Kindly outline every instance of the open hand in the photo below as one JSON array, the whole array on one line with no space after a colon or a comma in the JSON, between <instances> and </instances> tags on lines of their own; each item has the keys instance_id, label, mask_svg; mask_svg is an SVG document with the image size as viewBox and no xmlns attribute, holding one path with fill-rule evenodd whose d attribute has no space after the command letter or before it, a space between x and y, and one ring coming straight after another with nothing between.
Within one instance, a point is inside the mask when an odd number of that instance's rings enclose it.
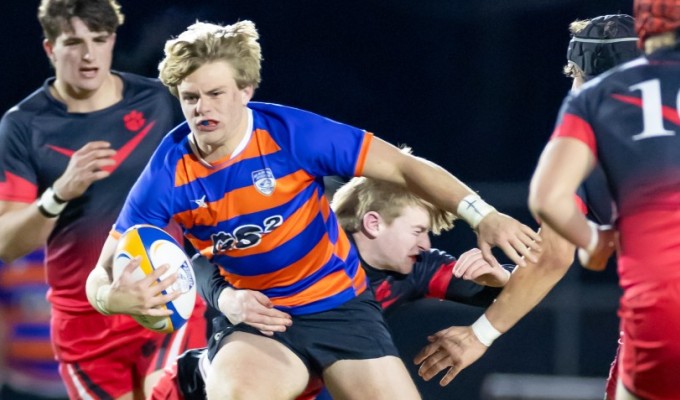
<instances>
[{"instance_id":1,"label":"open hand","mask_svg":"<svg viewBox=\"0 0 680 400\"><path fill-rule=\"evenodd\" d=\"M178 291L171 291L166 294L162 293L177 281L177 274L172 274L158 281L169 269L169 264L164 264L142 279L136 281L133 275L134 269L139 268L140 257L132 258L119 277L112 282L106 301L106 307L109 312L132 315L165 316L173 314L172 310L162 306L178 298L182 293Z\"/></svg>"},{"instance_id":2,"label":"open hand","mask_svg":"<svg viewBox=\"0 0 680 400\"><path fill-rule=\"evenodd\" d=\"M261 292L249 290L239 290L231 288L226 288L221 293L218 301L220 312L221 310L233 325L244 323L254 327L267 336L272 336L274 332L284 332L287 328L292 325L292 319L290 315L274 308L274 306L270 299Z\"/></svg>"},{"instance_id":3,"label":"open hand","mask_svg":"<svg viewBox=\"0 0 680 400\"><path fill-rule=\"evenodd\" d=\"M428 337L429 344L420 351L416 356L414 360L415 364L420 366L418 373L424 380L428 381L440 372L447 369L447 371L443 378L439 382L441 386L446 386L465 368L473 363L485 353L488 348L477 339L470 326L462 327L458 327L454 326L438 332L433 335Z\"/></svg>"},{"instance_id":4,"label":"open hand","mask_svg":"<svg viewBox=\"0 0 680 400\"><path fill-rule=\"evenodd\" d=\"M506 269L501 266L495 266L488 263L483 257L481 250L474 248L462 254L456 262L453 269L453 273L455 277L467 280L471 280L480 285L497 287L501 287L505 285L509 279L510 274Z\"/></svg>"},{"instance_id":5,"label":"open hand","mask_svg":"<svg viewBox=\"0 0 680 400\"><path fill-rule=\"evenodd\" d=\"M541 239L537 232L507 215L496 212L492 212L482 219L477 229L478 237L478 244L484 257L491 265L500 266L491 251L492 246L497 246L516 264L520 266L527 266L523 258L527 258L532 262L537 262L537 255L541 250L540 244Z\"/></svg>"}]
</instances>

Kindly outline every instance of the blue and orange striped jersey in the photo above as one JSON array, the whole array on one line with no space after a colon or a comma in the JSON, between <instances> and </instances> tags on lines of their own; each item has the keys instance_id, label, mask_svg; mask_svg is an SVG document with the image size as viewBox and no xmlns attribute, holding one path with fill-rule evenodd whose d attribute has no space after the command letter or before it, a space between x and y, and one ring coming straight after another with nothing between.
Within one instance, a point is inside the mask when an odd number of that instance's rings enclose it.
<instances>
[{"instance_id":1,"label":"blue and orange striped jersey","mask_svg":"<svg viewBox=\"0 0 680 400\"><path fill-rule=\"evenodd\" d=\"M0 263L0 328L5 334L5 342L0 345L4 347L6 376L1 376L7 385L15 389L38 396L61 398L66 398L66 390L58 371L58 365L50 341L50 306L46 298L47 287L44 263L44 251L40 249L10 264Z\"/></svg>"},{"instance_id":2,"label":"blue and orange striped jersey","mask_svg":"<svg viewBox=\"0 0 680 400\"><path fill-rule=\"evenodd\" d=\"M236 288L260 291L270 298L277 308L296 315L318 312L334 308L364 291L368 284L356 251L340 227L324 195L323 177L328 175L355 176L361 174L372 134L303 110L272 104L252 102L249 106L250 127L240 146L231 156L207 166L191 151L190 130L186 123L180 125L166 136L133 188L114 227L114 234L123 232L132 225L143 223L163 227L172 219L179 223L194 247L213 262L227 281Z\"/></svg>"}]
</instances>

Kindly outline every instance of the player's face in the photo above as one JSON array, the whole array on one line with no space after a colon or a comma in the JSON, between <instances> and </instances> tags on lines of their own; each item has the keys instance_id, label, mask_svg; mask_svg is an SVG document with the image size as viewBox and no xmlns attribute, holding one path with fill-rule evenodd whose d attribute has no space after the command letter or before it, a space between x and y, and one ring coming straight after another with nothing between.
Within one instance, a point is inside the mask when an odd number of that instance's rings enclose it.
<instances>
[{"instance_id":1,"label":"player's face","mask_svg":"<svg viewBox=\"0 0 680 400\"><path fill-rule=\"evenodd\" d=\"M235 81L233 68L225 61L206 63L184 79L177 87L179 98L184 115L193 133L201 151L206 152L208 161L213 161L231 153L243 137L247 124L247 110L246 106L252 97L253 89L249 86L243 89L239 89Z\"/></svg>"},{"instance_id":2,"label":"player's face","mask_svg":"<svg viewBox=\"0 0 680 400\"><path fill-rule=\"evenodd\" d=\"M395 218L390 225L382 224L378 235L375 241L377 259L380 265L374 266L403 274L411 273L418 256L421 252L430 248L429 230L430 226L430 219L426 210L421 207L407 206L399 217Z\"/></svg>"},{"instance_id":3,"label":"player's face","mask_svg":"<svg viewBox=\"0 0 680 400\"><path fill-rule=\"evenodd\" d=\"M104 32L92 32L81 19L75 17L71 19L73 31L63 32L56 38L54 44L45 40L44 47L55 69L56 79L56 85L64 89L72 96L78 98L86 97L100 88L105 80L109 77L112 60L113 49L115 42L115 34Z\"/></svg>"}]
</instances>

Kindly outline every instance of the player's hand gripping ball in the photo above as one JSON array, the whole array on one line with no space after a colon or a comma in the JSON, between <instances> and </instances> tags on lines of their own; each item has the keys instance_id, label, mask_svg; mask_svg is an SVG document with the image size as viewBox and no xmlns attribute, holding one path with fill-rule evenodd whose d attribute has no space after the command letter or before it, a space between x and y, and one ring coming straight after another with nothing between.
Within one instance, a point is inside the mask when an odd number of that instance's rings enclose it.
<instances>
[{"instance_id":1,"label":"player's hand gripping ball","mask_svg":"<svg viewBox=\"0 0 680 400\"><path fill-rule=\"evenodd\" d=\"M168 264L170 268L159 280L165 279L175 272L179 276L174 284L161 293L166 294L179 290L183 295L162 306L173 311L173 315L160 317L137 315L132 316L139 324L151 330L163 333L170 333L178 329L186 323L193 310L196 297L196 280L190 260L175 239L162 229L149 225L135 225L123 233L119 240L114 258L113 269L113 276L116 280L133 257L141 256L140 268L135 269L133 273L135 280L143 279L163 264Z\"/></svg>"}]
</instances>

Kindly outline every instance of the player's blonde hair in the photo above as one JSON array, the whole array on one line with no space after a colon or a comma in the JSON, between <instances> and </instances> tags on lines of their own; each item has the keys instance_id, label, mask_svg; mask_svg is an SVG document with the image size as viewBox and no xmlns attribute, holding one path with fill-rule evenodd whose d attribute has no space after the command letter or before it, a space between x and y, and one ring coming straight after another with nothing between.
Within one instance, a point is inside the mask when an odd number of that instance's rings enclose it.
<instances>
[{"instance_id":1,"label":"player's blonde hair","mask_svg":"<svg viewBox=\"0 0 680 400\"><path fill-rule=\"evenodd\" d=\"M566 76L570 78L574 78L578 77L585 78L585 75L583 71L575 62L569 61L563 68L563 72ZM591 21L589 18L584 20L576 20L570 23L569 28L570 33L572 37L585 29Z\"/></svg>"},{"instance_id":2,"label":"player's blonde hair","mask_svg":"<svg viewBox=\"0 0 680 400\"><path fill-rule=\"evenodd\" d=\"M366 213L373 211L378 212L388 225L402 214L404 208L408 206L421 207L426 210L430 217L431 232L438 234L453 227L454 214L437 207L413 193L404 187L396 184L365 177L355 177L336 191L331 202L331 206L337 217L340 225L348 233L358 232L361 228L363 218ZM406 148L401 150L410 154L410 149Z\"/></svg>"},{"instance_id":3,"label":"player's blonde hair","mask_svg":"<svg viewBox=\"0 0 680 400\"><path fill-rule=\"evenodd\" d=\"M225 61L234 69L234 75L237 86L240 90L250 85L256 90L261 80L260 74L262 57L259 41L259 35L253 22L246 20L225 26L202 22L195 22L176 38L167 41L164 48L165 57L159 64L159 78L169 89L173 95L178 96L177 86L189 75L206 63Z\"/></svg>"}]
</instances>

